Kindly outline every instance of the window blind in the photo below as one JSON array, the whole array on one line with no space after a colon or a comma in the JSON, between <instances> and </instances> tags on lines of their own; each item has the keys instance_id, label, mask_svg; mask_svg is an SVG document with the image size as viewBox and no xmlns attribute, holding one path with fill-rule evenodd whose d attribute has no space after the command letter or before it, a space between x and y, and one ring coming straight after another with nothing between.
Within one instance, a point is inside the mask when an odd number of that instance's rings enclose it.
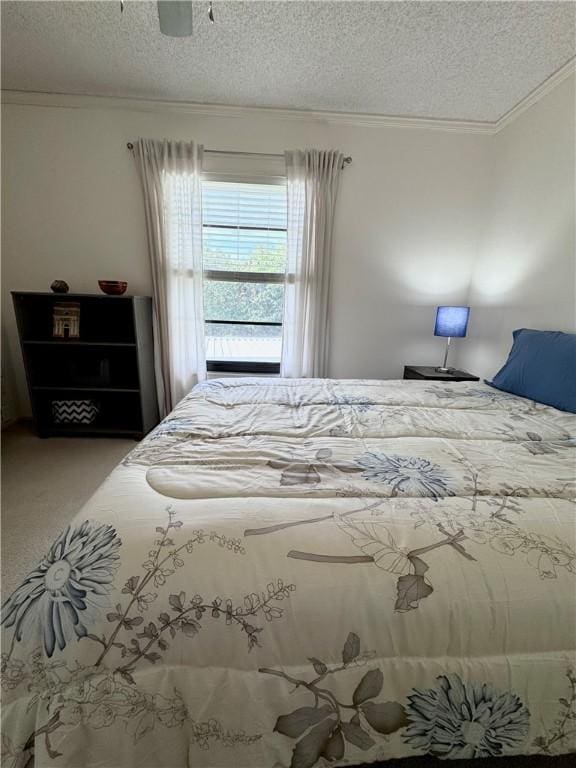
<instances>
[{"instance_id":1,"label":"window blind","mask_svg":"<svg viewBox=\"0 0 576 768\"><path fill-rule=\"evenodd\" d=\"M213 181L204 181L202 185L203 236L204 270L208 273L222 271L232 273L266 273L284 275L286 267L286 247L287 205L286 188L284 184L255 184Z\"/></svg>"}]
</instances>

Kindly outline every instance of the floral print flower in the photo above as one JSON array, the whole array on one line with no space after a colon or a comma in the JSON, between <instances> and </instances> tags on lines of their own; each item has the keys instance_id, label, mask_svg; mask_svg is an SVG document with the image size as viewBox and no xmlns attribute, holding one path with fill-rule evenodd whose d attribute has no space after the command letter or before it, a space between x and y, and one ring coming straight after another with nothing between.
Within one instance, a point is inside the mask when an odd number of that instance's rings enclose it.
<instances>
[{"instance_id":1,"label":"floral print flower","mask_svg":"<svg viewBox=\"0 0 576 768\"><path fill-rule=\"evenodd\" d=\"M39 622L43 636L45 652L49 657L53 655L56 645L61 651L74 636L78 638L87 635L87 626L94 621L97 610L105 605L119 561L118 550L122 542L111 525L96 525L87 521L76 527L69 526L54 543L46 556L36 569L30 573L3 605L0 622L7 628L14 627L15 639L20 642L32 623Z\"/></svg>"},{"instance_id":2,"label":"floral print flower","mask_svg":"<svg viewBox=\"0 0 576 768\"><path fill-rule=\"evenodd\" d=\"M329 404L333 405L354 406L357 411L361 412L371 410L369 409L377 404L374 401L364 396L348 394L349 395L339 395L329 401Z\"/></svg>"},{"instance_id":3,"label":"floral print flower","mask_svg":"<svg viewBox=\"0 0 576 768\"><path fill-rule=\"evenodd\" d=\"M176 727L181 726L188 717L187 709L182 699L178 697L172 699L168 699L160 694L153 696L153 703L155 711L160 722L167 727Z\"/></svg>"},{"instance_id":4,"label":"floral print flower","mask_svg":"<svg viewBox=\"0 0 576 768\"><path fill-rule=\"evenodd\" d=\"M24 679L26 675L24 662L20 660L8 660L8 654L4 653L3 652L1 662L1 670L0 681L2 689L10 690L16 688Z\"/></svg>"},{"instance_id":5,"label":"floral print flower","mask_svg":"<svg viewBox=\"0 0 576 768\"><path fill-rule=\"evenodd\" d=\"M529 441L520 444L529 451L533 455L557 454L560 450L576 448L576 438L566 435L564 439L548 440L543 440L542 436L537 433L527 431L527 436Z\"/></svg>"},{"instance_id":6,"label":"floral print flower","mask_svg":"<svg viewBox=\"0 0 576 768\"><path fill-rule=\"evenodd\" d=\"M499 692L491 684L464 683L457 674L438 676L438 687L425 690L414 689L407 706L409 725L404 737L405 741L413 747L442 758L465 759L499 756L516 750L521 746L527 734L530 714L518 696L510 692Z\"/></svg>"},{"instance_id":7,"label":"floral print flower","mask_svg":"<svg viewBox=\"0 0 576 768\"><path fill-rule=\"evenodd\" d=\"M574 573L574 559L566 552L556 549L546 550L542 548L534 548L529 551L527 559L529 563L537 569L541 579L553 579L557 578L557 568L565 567Z\"/></svg>"},{"instance_id":8,"label":"floral print flower","mask_svg":"<svg viewBox=\"0 0 576 768\"><path fill-rule=\"evenodd\" d=\"M456 391L450 388L443 389L437 388L424 390L426 393L434 395L441 399L453 400L458 398L467 397L483 399L495 404L499 402L507 403L517 399L516 396L495 389L491 387L469 387L471 388Z\"/></svg>"},{"instance_id":9,"label":"floral print flower","mask_svg":"<svg viewBox=\"0 0 576 768\"><path fill-rule=\"evenodd\" d=\"M369 452L354 460L356 464L363 469L362 477L369 481L388 484L392 486L392 496L400 496L430 497L435 501L442 497L455 495L448 485L450 477L442 468L423 458L394 455L388 455L376 452Z\"/></svg>"},{"instance_id":10,"label":"floral print flower","mask_svg":"<svg viewBox=\"0 0 576 768\"><path fill-rule=\"evenodd\" d=\"M161 422L153 431L149 436L149 440L152 441L165 437L170 437L177 435L182 439L189 439L195 436L195 425L192 419L186 418L170 418Z\"/></svg>"}]
</instances>

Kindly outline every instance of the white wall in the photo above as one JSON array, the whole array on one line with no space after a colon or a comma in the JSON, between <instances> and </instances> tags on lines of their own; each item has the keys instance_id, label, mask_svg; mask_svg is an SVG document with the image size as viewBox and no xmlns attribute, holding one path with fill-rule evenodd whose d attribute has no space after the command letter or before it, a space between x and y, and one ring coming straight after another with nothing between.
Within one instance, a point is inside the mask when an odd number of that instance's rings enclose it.
<instances>
[{"instance_id":1,"label":"white wall","mask_svg":"<svg viewBox=\"0 0 576 768\"><path fill-rule=\"evenodd\" d=\"M342 124L315 119L281 119L255 114L232 117L200 115L168 110L145 111L102 107L100 100L82 100L83 108L4 104L2 116L2 310L4 371L14 369L16 410L27 414L29 408L10 295L10 290L47 290L55 277L67 280L73 291L96 292L98 278L128 280L131 293L151 293L141 193L135 166L125 142L140 136L196 139L208 148L275 153L294 147L337 147L354 158L342 177L333 259L331 376L400 377L404 363L432 364L441 359L443 340L432 337L435 306L440 303L471 303L472 311L468 339L455 342L452 362L484 376L491 376L506 357L514 327L575 329L575 134L574 77L570 77L495 136L427 129Z\"/></svg>"},{"instance_id":2,"label":"white wall","mask_svg":"<svg viewBox=\"0 0 576 768\"><path fill-rule=\"evenodd\" d=\"M141 193L133 159L125 143L140 136L196 139L208 148L275 153L295 147L339 148L354 159L342 176L333 261L331 375L337 377L401 377L403 363L429 364L441 360L443 341L432 336L436 304L466 301L482 225L492 136L410 128L372 127L329 123L316 119L282 120L260 116L224 117L98 108L80 109L4 104L2 117L3 227L2 323L6 326L8 351L14 362L20 411L27 412L28 404L9 291L14 290L48 290L53 278L65 279L74 291L97 292L97 278L128 280L130 293L151 293Z\"/></svg>"},{"instance_id":3,"label":"white wall","mask_svg":"<svg viewBox=\"0 0 576 768\"><path fill-rule=\"evenodd\" d=\"M462 347L458 362L483 376L492 377L505 360L511 345L513 329L524 327L549 330L575 331L576 326L575 158L576 136L575 113L575 79L573 75L493 137L486 223L479 245L478 258L472 277L469 299L472 308L470 336Z\"/></svg>"}]
</instances>

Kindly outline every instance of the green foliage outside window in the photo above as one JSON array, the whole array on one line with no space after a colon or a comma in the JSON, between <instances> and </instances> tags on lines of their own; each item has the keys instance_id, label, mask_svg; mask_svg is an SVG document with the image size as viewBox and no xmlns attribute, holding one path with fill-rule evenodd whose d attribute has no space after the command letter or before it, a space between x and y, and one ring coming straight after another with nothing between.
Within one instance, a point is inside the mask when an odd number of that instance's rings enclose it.
<instances>
[{"instance_id":1,"label":"green foliage outside window","mask_svg":"<svg viewBox=\"0 0 576 768\"><path fill-rule=\"evenodd\" d=\"M208 280L204 280L204 315L207 320L226 320L268 322L282 322L284 295L284 285L280 284ZM266 272L285 273L286 251L284 246L272 249L259 246L252 251L247 259L242 259L240 265L237 257L218 252L205 251L205 266L217 263L235 271ZM226 326L217 325L210 327L206 331L211 335L238 335L238 327L231 326L226 334ZM258 335L278 335L280 329L275 328L267 329L258 329Z\"/></svg>"}]
</instances>

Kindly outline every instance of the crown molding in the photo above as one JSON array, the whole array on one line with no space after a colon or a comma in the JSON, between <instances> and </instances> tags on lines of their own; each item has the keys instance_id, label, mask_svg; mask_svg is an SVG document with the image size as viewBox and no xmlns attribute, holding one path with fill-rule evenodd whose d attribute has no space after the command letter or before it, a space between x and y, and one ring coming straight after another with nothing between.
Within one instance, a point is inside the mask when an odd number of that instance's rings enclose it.
<instances>
[{"instance_id":1,"label":"crown molding","mask_svg":"<svg viewBox=\"0 0 576 768\"><path fill-rule=\"evenodd\" d=\"M553 90L572 74L576 73L576 57L570 60L531 92L495 122L473 121L342 112L233 106L174 101L148 100L124 97L8 90L1 90L1 104L70 109L88 109L123 110L156 113L170 112L188 115L234 118L257 117L269 119L369 127L386 127L402 129L417 129L494 135L513 122L528 109Z\"/></svg>"},{"instance_id":2,"label":"crown molding","mask_svg":"<svg viewBox=\"0 0 576 768\"><path fill-rule=\"evenodd\" d=\"M567 78L576 73L576 58L575 56L528 94L512 108L498 119L494 125L494 132L497 133L517 119L523 113L562 83Z\"/></svg>"},{"instance_id":3,"label":"crown molding","mask_svg":"<svg viewBox=\"0 0 576 768\"><path fill-rule=\"evenodd\" d=\"M355 126L376 127L406 128L474 133L494 133L494 124L489 122L379 115L339 112L253 107L246 107L173 101L148 100L120 97L7 90L2 90L1 97L3 104L56 108L122 110L159 113L171 112L190 115L233 118L254 117L269 119L314 122Z\"/></svg>"}]
</instances>

